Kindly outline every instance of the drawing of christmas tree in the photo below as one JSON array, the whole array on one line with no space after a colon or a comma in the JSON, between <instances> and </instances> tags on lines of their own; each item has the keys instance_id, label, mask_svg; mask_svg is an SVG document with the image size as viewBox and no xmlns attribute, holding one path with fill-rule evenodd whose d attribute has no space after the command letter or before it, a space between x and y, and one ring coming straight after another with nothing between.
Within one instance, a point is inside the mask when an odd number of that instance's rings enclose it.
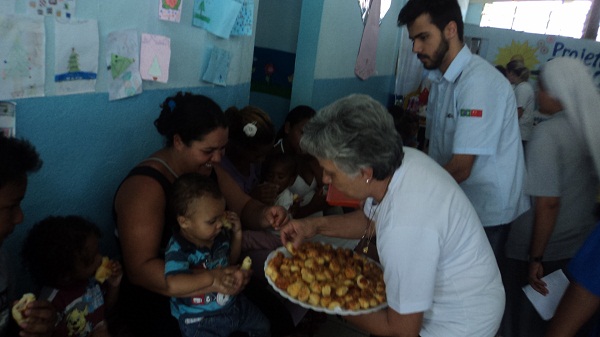
<instances>
[{"instance_id":1,"label":"drawing of christmas tree","mask_svg":"<svg viewBox=\"0 0 600 337\"><path fill-rule=\"evenodd\" d=\"M75 48L72 48L72 51L69 57L68 64L68 72L72 73L73 72L78 72L80 71L79 64L79 54L75 52Z\"/></svg>"},{"instance_id":2,"label":"drawing of christmas tree","mask_svg":"<svg viewBox=\"0 0 600 337\"><path fill-rule=\"evenodd\" d=\"M109 68L111 72L113 79L116 78L124 72L131 64L135 62L135 59L122 56L114 54L111 54L111 64Z\"/></svg>"},{"instance_id":3,"label":"drawing of christmas tree","mask_svg":"<svg viewBox=\"0 0 600 337\"><path fill-rule=\"evenodd\" d=\"M156 81L161 75L162 74L158 60L156 56L154 56L153 61L148 71L148 74L152 76L153 80L155 80Z\"/></svg>"}]
</instances>

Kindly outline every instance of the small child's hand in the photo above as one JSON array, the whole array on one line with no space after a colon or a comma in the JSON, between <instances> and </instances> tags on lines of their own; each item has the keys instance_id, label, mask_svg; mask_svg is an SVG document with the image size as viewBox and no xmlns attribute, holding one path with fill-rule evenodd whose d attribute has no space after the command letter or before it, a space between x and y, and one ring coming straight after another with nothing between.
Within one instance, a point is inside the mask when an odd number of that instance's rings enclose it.
<instances>
[{"instance_id":1,"label":"small child's hand","mask_svg":"<svg viewBox=\"0 0 600 337\"><path fill-rule=\"evenodd\" d=\"M107 279L108 285L112 287L118 287L120 284L122 279L123 273L122 266L118 261L114 260L112 261L111 262L111 268L112 272L110 277L108 278Z\"/></svg>"},{"instance_id":2,"label":"small child's hand","mask_svg":"<svg viewBox=\"0 0 600 337\"><path fill-rule=\"evenodd\" d=\"M242 228L241 227L241 222L239 217L235 212L229 211L225 211L225 217L227 221L231 224L231 229L233 233L237 233L241 232Z\"/></svg>"},{"instance_id":3,"label":"small child's hand","mask_svg":"<svg viewBox=\"0 0 600 337\"><path fill-rule=\"evenodd\" d=\"M244 284L243 279L243 274L239 270L237 266L231 266L226 268L220 269L215 269L211 271L213 274L213 282L212 286L217 292L230 295L235 295L241 291Z\"/></svg>"}]
</instances>

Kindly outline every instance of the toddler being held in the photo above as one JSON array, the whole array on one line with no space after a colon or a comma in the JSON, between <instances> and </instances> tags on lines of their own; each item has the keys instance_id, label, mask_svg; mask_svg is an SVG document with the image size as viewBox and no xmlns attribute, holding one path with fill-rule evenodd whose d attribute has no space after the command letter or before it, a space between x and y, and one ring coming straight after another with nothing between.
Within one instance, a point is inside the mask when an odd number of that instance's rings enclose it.
<instances>
[{"instance_id":1,"label":"toddler being held","mask_svg":"<svg viewBox=\"0 0 600 337\"><path fill-rule=\"evenodd\" d=\"M178 225L167 247L165 258L165 276L170 293L178 295L171 298L171 313L178 321L183 336L209 335L214 336L228 336L235 331L247 332L252 337L270 336L270 326L266 317L249 300L239 293L245 286L249 279L251 272L234 265L239 259L241 249L242 233L240 219L234 212L226 211L226 202L216 182L211 178L195 173L189 173L179 177L174 183L170 202L176 216Z\"/></svg>"}]
</instances>

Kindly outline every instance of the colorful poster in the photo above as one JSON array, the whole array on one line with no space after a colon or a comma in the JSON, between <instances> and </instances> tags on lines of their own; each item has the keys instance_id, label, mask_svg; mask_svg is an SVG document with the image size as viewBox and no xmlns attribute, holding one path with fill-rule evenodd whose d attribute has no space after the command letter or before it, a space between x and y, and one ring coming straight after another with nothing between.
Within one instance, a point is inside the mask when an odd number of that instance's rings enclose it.
<instances>
[{"instance_id":1,"label":"colorful poster","mask_svg":"<svg viewBox=\"0 0 600 337\"><path fill-rule=\"evenodd\" d=\"M532 74L530 81L535 82L541 66L546 62L556 57L572 57L580 60L589 68L595 83L600 89L600 42L592 40L521 32L510 30L476 26L467 24L465 28L465 43L470 47L472 52L477 53L494 65L506 65L512 58L517 57L523 61Z\"/></svg>"},{"instance_id":2,"label":"colorful poster","mask_svg":"<svg viewBox=\"0 0 600 337\"><path fill-rule=\"evenodd\" d=\"M142 79L147 80L167 83L169 75L170 53L171 55L170 42L170 38L164 36L148 34L142 34L141 42L140 71Z\"/></svg>"},{"instance_id":3,"label":"colorful poster","mask_svg":"<svg viewBox=\"0 0 600 337\"><path fill-rule=\"evenodd\" d=\"M54 80L57 86L57 94L71 94L95 91L95 87L98 67L99 45L99 41L98 24L96 20L73 20L69 22L63 22L57 21L55 25L55 73Z\"/></svg>"},{"instance_id":4,"label":"colorful poster","mask_svg":"<svg viewBox=\"0 0 600 337\"><path fill-rule=\"evenodd\" d=\"M228 51L215 47L212 50L208 66L201 80L221 86L226 86L226 82L228 74L231 57L230 53Z\"/></svg>"},{"instance_id":5,"label":"colorful poster","mask_svg":"<svg viewBox=\"0 0 600 337\"><path fill-rule=\"evenodd\" d=\"M183 0L158 0L159 4L159 19L162 20L175 22L179 23L181 18L182 4Z\"/></svg>"},{"instance_id":6,"label":"colorful poster","mask_svg":"<svg viewBox=\"0 0 600 337\"><path fill-rule=\"evenodd\" d=\"M48 16L54 16L59 19L64 19L69 20L73 18L75 13L76 4L76 0L27 0L27 13L31 15Z\"/></svg>"},{"instance_id":7,"label":"colorful poster","mask_svg":"<svg viewBox=\"0 0 600 337\"><path fill-rule=\"evenodd\" d=\"M254 13L254 0L235 0L243 5L236 19L232 30L230 35L237 36L251 36L252 34L253 19Z\"/></svg>"},{"instance_id":8,"label":"colorful poster","mask_svg":"<svg viewBox=\"0 0 600 337\"><path fill-rule=\"evenodd\" d=\"M136 95L142 93L142 79L139 70L140 51L138 35L136 30L130 30L118 31L109 33L106 44L106 60L108 72L108 84L109 100L115 100Z\"/></svg>"},{"instance_id":9,"label":"colorful poster","mask_svg":"<svg viewBox=\"0 0 600 337\"><path fill-rule=\"evenodd\" d=\"M228 39L231 33L237 17L241 10L242 4L233 0L195 0L193 14L192 24L197 27L204 29L217 36L226 39Z\"/></svg>"},{"instance_id":10,"label":"colorful poster","mask_svg":"<svg viewBox=\"0 0 600 337\"><path fill-rule=\"evenodd\" d=\"M45 31L43 19L38 18L31 18L19 16L0 16L0 99L9 99L44 96L45 70Z\"/></svg>"}]
</instances>

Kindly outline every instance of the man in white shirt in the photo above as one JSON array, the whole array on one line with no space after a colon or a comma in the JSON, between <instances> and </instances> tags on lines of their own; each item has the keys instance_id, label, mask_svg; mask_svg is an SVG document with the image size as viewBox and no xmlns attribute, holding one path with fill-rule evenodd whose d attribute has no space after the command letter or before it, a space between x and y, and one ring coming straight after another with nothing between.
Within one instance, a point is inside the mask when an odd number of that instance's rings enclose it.
<instances>
[{"instance_id":1,"label":"man in white shirt","mask_svg":"<svg viewBox=\"0 0 600 337\"><path fill-rule=\"evenodd\" d=\"M409 0L399 14L398 25L407 25L409 36L413 43L413 51L428 71L431 84L427 114L427 127L426 136L429 140L429 156L446 169L459 184L475 207L500 266L504 255L504 248L511 221L530 207L529 200L523 195L523 182L525 174L524 158L518 122L517 109L514 93L507 79L490 64L479 56L473 55L463 41L464 28L460 8L456 0Z\"/></svg>"}]
</instances>

